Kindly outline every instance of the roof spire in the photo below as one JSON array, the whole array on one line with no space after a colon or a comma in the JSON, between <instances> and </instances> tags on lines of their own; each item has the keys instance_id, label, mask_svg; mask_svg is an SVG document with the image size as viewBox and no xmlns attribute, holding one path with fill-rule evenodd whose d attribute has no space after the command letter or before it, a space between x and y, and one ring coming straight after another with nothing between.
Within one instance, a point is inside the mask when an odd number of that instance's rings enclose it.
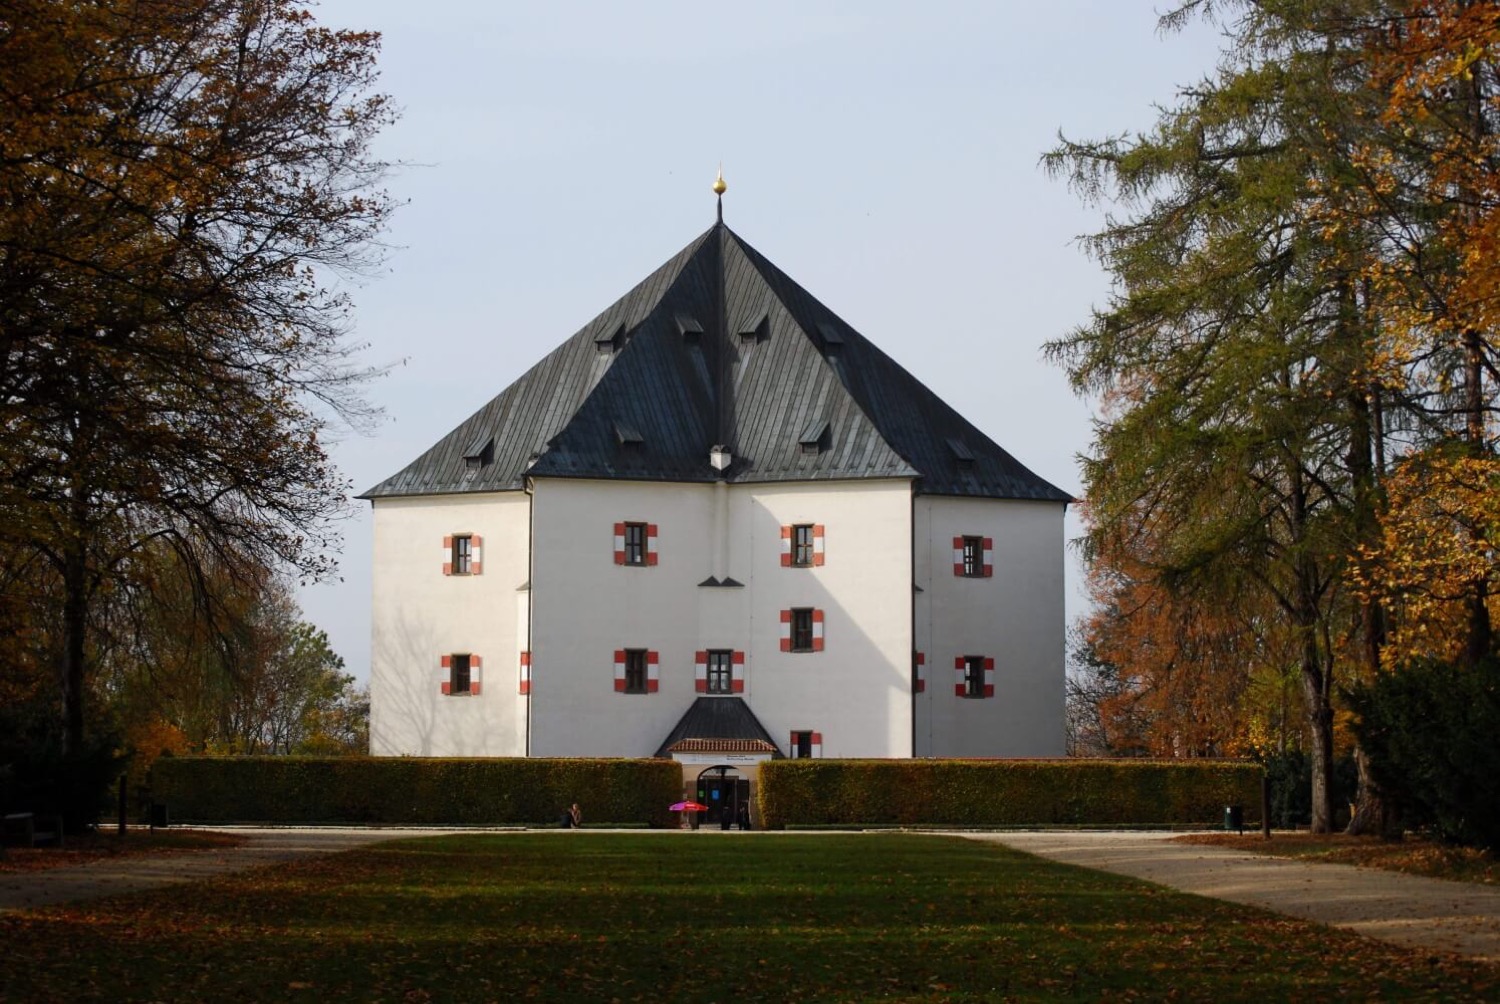
<instances>
[{"instance_id":1,"label":"roof spire","mask_svg":"<svg viewBox=\"0 0 1500 1004\"><path fill-rule=\"evenodd\" d=\"M722 173L722 161L719 166L718 174L712 188L717 197L717 222L723 224L722 197L727 188Z\"/></svg>"}]
</instances>

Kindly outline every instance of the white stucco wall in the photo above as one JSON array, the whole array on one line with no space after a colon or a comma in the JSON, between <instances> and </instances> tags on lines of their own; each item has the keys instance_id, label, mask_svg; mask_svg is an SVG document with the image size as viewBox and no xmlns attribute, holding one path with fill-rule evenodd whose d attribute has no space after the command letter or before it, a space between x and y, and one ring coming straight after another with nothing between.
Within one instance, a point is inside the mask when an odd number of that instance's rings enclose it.
<instances>
[{"instance_id":1,"label":"white stucco wall","mask_svg":"<svg viewBox=\"0 0 1500 1004\"><path fill-rule=\"evenodd\" d=\"M793 729L819 732L824 757L896 757L917 756L1055 756L1063 753L1063 506L1051 503L924 497L913 500L906 480L716 486L541 478L535 485L535 507L524 492L377 500L374 507L374 547L371 751L380 756L650 756L696 698L693 655L701 649L745 651L743 697L784 753ZM659 652L659 690L642 696L615 692L613 652L627 647ZM782 653L780 610L805 606L825 611L823 652ZM655 567L614 565L613 525L623 520L657 524ZM823 524L825 564L812 568L782 568L780 528L795 523ZM482 655L482 693L465 698L441 694L440 656L461 651ZM986 580L952 575L952 538L963 534L994 538L994 575ZM996 663L994 698L972 699L953 694L955 656L990 655ZM484 538L481 576L443 576L442 537L475 532ZM519 657L530 630L532 697L518 695ZM927 689L912 698L911 653L925 653ZM709 575L739 580L739 588L699 586Z\"/></svg>"},{"instance_id":2,"label":"white stucco wall","mask_svg":"<svg viewBox=\"0 0 1500 1004\"><path fill-rule=\"evenodd\" d=\"M518 653L524 646L525 618L518 615L518 589L527 582L529 501L523 491L435 497L376 499L373 506L371 753L377 755L458 756L516 756L524 754L524 700L518 696ZM452 696L441 693L441 655L467 652L481 656L479 695ZM443 537L463 533L477 534L483 539L481 575L443 575Z\"/></svg>"},{"instance_id":3,"label":"white stucco wall","mask_svg":"<svg viewBox=\"0 0 1500 1004\"><path fill-rule=\"evenodd\" d=\"M908 481L729 486L719 500L714 486L540 479L535 486L532 652L532 755L650 756L699 694L694 687L694 655L700 649L732 649L746 652L744 699L784 751L792 729L821 732L824 756L907 756L911 752L910 650L910 492ZM654 694L621 694L613 691L613 652L626 647L658 651L660 686ZM782 524L817 522L825 526L825 565L809 569L780 566ZM620 521L656 523L658 564L645 568L614 565L613 524ZM803 606L825 611L823 652L783 653L780 610ZM742 587L700 586L711 575L733 577Z\"/></svg>"},{"instance_id":4,"label":"white stucco wall","mask_svg":"<svg viewBox=\"0 0 1500 1004\"><path fill-rule=\"evenodd\" d=\"M917 648L926 655L926 688L916 701L917 755L943 757L1061 756L1064 752L1064 507L1057 503L920 496L914 505L917 598L915 603ZM991 698L966 698L954 694L956 656L985 655L995 659L995 695ZM993 576L986 578L964 578L953 574L953 537L969 535L993 538Z\"/></svg>"}]
</instances>

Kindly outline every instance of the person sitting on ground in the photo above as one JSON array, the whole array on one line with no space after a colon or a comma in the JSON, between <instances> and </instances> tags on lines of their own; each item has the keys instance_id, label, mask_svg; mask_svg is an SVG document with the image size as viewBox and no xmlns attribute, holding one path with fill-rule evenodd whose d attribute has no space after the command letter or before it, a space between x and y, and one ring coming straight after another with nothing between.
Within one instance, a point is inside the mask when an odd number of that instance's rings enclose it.
<instances>
[{"instance_id":1,"label":"person sitting on ground","mask_svg":"<svg viewBox=\"0 0 1500 1004\"><path fill-rule=\"evenodd\" d=\"M572 828L577 828L581 827L581 810L579 804L574 802L568 812L569 824Z\"/></svg>"}]
</instances>

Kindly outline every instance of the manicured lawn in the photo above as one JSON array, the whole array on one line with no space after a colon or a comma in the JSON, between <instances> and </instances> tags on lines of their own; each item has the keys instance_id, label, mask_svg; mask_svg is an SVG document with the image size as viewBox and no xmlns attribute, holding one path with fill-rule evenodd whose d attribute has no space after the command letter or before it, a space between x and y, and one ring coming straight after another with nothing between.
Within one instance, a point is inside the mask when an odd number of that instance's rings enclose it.
<instances>
[{"instance_id":1,"label":"manicured lawn","mask_svg":"<svg viewBox=\"0 0 1500 1004\"><path fill-rule=\"evenodd\" d=\"M1443 879L1489 884L1500 884L1500 871L1493 853L1472 848L1452 847L1413 837L1394 843L1372 836L1353 837L1341 834L1276 833L1268 840L1257 834L1196 834L1173 838L1182 842L1226 847L1271 856L1297 858L1319 862L1351 864Z\"/></svg>"},{"instance_id":2,"label":"manicured lawn","mask_svg":"<svg viewBox=\"0 0 1500 1004\"><path fill-rule=\"evenodd\" d=\"M694 1001L1141 999L1246 1000L1413 998L1480 1000L1500 996L1500 969L1409 953L1316 926L1022 856L992 844L920 835L604 834L472 834L411 841L160 892L0 918L0 1000L107 1000L504 1001L516 999Z\"/></svg>"}]
</instances>

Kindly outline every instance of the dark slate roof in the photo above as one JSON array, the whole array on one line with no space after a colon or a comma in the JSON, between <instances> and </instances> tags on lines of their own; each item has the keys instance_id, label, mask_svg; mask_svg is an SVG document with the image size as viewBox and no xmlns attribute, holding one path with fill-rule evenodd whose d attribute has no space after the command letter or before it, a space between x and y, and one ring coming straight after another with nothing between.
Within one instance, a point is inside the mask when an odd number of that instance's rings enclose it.
<instances>
[{"instance_id":1,"label":"dark slate roof","mask_svg":"<svg viewBox=\"0 0 1500 1004\"><path fill-rule=\"evenodd\" d=\"M660 758L675 752L698 751L731 752L770 752L780 756L780 750L741 697L698 697L654 754Z\"/></svg>"},{"instance_id":2,"label":"dark slate roof","mask_svg":"<svg viewBox=\"0 0 1500 1004\"><path fill-rule=\"evenodd\" d=\"M704 233L408 466L363 494L365 498L518 489L527 475L709 482L722 476L709 465L709 447L724 444L735 457L724 477L733 482L910 477L925 494L1072 501L1066 493L1041 480L721 223Z\"/></svg>"}]
</instances>

